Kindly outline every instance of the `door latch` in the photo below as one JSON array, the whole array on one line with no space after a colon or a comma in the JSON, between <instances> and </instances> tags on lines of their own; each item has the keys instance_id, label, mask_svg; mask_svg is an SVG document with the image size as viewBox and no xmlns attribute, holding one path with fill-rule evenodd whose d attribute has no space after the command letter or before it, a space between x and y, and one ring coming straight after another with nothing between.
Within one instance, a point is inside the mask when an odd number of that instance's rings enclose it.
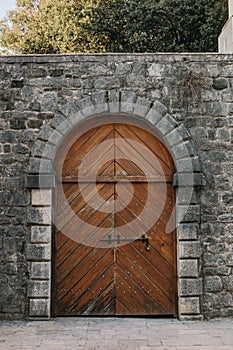
<instances>
[{"instance_id":1,"label":"door latch","mask_svg":"<svg viewBox=\"0 0 233 350\"><path fill-rule=\"evenodd\" d=\"M149 242L149 238L144 234L142 234L142 236L138 238L128 238L120 237L120 235L119 234L116 238L111 236L111 234L109 234L107 238L102 239L99 241L107 241L110 245L113 242L117 242L119 245L121 242L122 241L126 241L130 242L137 241L141 241L146 246L146 250L149 251L150 249Z\"/></svg>"},{"instance_id":2,"label":"door latch","mask_svg":"<svg viewBox=\"0 0 233 350\"><path fill-rule=\"evenodd\" d=\"M149 242L149 238L145 236L147 235L143 234L142 234L141 238L140 238L136 240L141 240L143 244L144 242L146 246L146 250L149 251L150 249Z\"/></svg>"}]
</instances>

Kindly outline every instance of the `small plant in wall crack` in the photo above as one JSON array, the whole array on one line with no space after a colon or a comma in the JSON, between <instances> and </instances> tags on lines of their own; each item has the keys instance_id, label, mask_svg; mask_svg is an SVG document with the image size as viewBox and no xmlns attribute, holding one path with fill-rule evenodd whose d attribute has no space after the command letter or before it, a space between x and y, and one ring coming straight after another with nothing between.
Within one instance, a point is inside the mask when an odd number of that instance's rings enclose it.
<instances>
[{"instance_id":1,"label":"small plant in wall crack","mask_svg":"<svg viewBox=\"0 0 233 350\"><path fill-rule=\"evenodd\" d=\"M187 74L187 76L182 79L181 84L183 88L183 96L188 97L190 97L195 100L199 100L201 97L201 88L205 87L204 86L201 81L200 75L191 71Z\"/></svg>"}]
</instances>

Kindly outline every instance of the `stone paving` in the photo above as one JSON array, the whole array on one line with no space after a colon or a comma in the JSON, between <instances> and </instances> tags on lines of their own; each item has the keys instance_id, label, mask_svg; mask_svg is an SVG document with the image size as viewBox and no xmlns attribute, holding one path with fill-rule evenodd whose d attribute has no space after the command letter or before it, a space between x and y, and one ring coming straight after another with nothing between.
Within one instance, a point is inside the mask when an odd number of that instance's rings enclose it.
<instances>
[{"instance_id":1,"label":"stone paving","mask_svg":"<svg viewBox=\"0 0 233 350\"><path fill-rule=\"evenodd\" d=\"M172 319L132 318L59 318L49 321L11 322L0 322L0 350L8 350L12 349L23 350L34 350L38 349L55 350L74 350L78 349L89 350L96 349L113 350L117 349L147 350L151 349L158 350L233 350L233 319L225 319L208 321L188 321L184 322Z\"/></svg>"}]
</instances>

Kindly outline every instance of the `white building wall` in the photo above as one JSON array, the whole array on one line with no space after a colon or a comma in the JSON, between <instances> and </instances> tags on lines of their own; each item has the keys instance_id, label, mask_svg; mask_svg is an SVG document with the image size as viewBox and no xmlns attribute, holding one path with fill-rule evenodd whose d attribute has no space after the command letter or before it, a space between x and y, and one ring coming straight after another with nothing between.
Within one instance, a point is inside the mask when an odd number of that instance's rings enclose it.
<instances>
[{"instance_id":1,"label":"white building wall","mask_svg":"<svg viewBox=\"0 0 233 350\"><path fill-rule=\"evenodd\" d=\"M218 42L219 52L222 53L233 53L233 0L228 0L228 8L229 16L228 20L224 26L220 35L219 34Z\"/></svg>"},{"instance_id":2,"label":"white building wall","mask_svg":"<svg viewBox=\"0 0 233 350\"><path fill-rule=\"evenodd\" d=\"M230 18L229 18L222 30L222 31L219 37L219 52L222 53L233 53L233 17L232 17Z\"/></svg>"}]
</instances>

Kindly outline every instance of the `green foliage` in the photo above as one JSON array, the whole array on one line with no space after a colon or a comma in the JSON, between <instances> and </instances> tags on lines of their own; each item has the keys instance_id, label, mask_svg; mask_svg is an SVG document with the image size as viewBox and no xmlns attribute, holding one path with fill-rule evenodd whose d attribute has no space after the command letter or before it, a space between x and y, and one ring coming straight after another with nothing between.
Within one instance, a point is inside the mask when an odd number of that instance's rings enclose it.
<instances>
[{"instance_id":1,"label":"green foliage","mask_svg":"<svg viewBox=\"0 0 233 350\"><path fill-rule=\"evenodd\" d=\"M16 10L10 11L7 18L2 21L0 34L1 46L7 48L7 50L14 53L33 54L46 54L65 53L86 52L95 50L95 44L99 40L95 40L95 36L90 37L88 33L83 28L83 23L88 20L88 16L83 14L83 10L88 8L89 6L93 6L91 1L87 2L82 0L78 1L72 0L17 0L17 6Z\"/></svg>"},{"instance_id":2,"label":"green foliage","mask_svg":"<svg viewBox=\"0 0 233 350\"><path fill-rule=\"evenodd\" d=\"M17 0L17 7L15 11L10 11L8 15L0 24L0 36L1 46L5 48L6 52L32 54L67 53L90 52L206 52L217 51L217 38L227 18L227 0L143 0L25 0Z\"/></svg>"},{"instance_id":3,"label":"green foliage","mask_svg":"<svg viewBox=\"0 0 233 350\"><path fill-rule=\"evenodd\" d=\"M100 0L91 17L91 22L87 25L94 30L96 34L102 34L107 38L106 47L106 51L121 52L198 52L217 51L218 36L227 18L227 0L164 0L147 0L143 1L127 0Z\"/></svg>"}]
</instances>

